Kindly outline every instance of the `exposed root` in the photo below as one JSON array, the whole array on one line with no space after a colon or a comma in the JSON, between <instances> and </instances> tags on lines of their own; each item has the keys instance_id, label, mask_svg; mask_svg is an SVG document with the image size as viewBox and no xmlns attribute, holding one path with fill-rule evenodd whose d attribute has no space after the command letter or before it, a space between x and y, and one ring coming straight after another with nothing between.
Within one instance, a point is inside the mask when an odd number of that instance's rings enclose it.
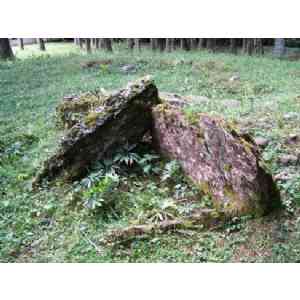
<instances>
[{"instance_id":1,"label":"exposed root","mask_svg":"<svg viewBox=\"0 0 300 300\"><path fill-rule=\"evenodd\" d=\"M199 229L217 227L225 223L225 217L223 213L218 213L213 209L205 209L207 210L202 210L187 217L180 218L172 220L168 220L152 224L136 225L129 226L125 228L115 229L112 230L105 235L103 241L105 244L109 244L122 243L144 236L148 236L155 233L163 233L168 231L172 231L180 229Z\"/></svg>"}]
</instances>

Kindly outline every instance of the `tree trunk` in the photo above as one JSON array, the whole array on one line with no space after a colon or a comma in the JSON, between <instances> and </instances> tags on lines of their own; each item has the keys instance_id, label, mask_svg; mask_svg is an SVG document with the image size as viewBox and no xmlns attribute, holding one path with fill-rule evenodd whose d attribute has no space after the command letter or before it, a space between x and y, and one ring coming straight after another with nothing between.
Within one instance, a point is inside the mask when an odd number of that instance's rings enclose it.
<instances>
[{"instance_id":1,"label":"tree trunk","mask_svg":"<svg viewBox=\"0 0 300 300\"><path fill-rule=\"evenodd\" d=\"M237 39L233 38L234 39L230 39L230 52L234 54L237 54L237 51L238 47L237 49L238 44L237 41L238 43Z\"/></svg>"},{"instance_id":2,"label":"tree trunk","mask_svg":"<svg viewBox=\"0 0 300 300\"><path fill-rule=\"evenodd\" d=\"M157 41L158 47L161 52L163 52L165 49L165 39L161 38L156 39Z\"/></svg>"},{"instance_id":3,"label":"tree trunk","mask_svg":"<svg viewBox=\"0 0 300 300\"><path fill-rule=\"evenodd\" d=\"M80 38L79 39L79 45L81 49L83 49L84 41L84 39Z\"/></svg>"},{"instance_id":4,"label":"tree trunk","mask_svg":"<svg viewBox=\"0 0 300 300\"><path fill-rule=\"evenodd\" d=\"M175 51L176 49L176 45L175 40L177 39L173 38L171 40L171 46L170 44L171 48L171 51Z\"/></svg>"},{"instance_id":5,"label":"tree trunk","mask_svg":"<svg viewBox=\"0 0 300 300\"><path fill-rule=\"evenodd\" d=\"M24 50L24 41L21 37L19 40L19 45L21 50Z\"/></svg>"},{"instance_id":6,"label":"tree trunk","mask_svg":"<svg viewBox=\"0 0 300 300\"><path fill-rule=\"evenodd\" d=\"M183 50L184 50L184 39L180 39L180 49Z\"/></svg>"},{"instance_id":7,"label":"tree trunk","mask_svg":"<svg viewBox=\"0 0 300 300\"><path fill-rule=\"evenodd\" d=\"M85 40L86 44L86 49L87 53L91 53L91 39L90 38L86 38Z\"/></svg>"},{"instance_id":8,"label":"tree trunk","mask_svg":"<svg viewBox=\"0 0 300 300\"><path fill-rule=\"evenodd\" d=\"M104 48L105 50L111 52L113 51L112 44L112 40L109 38L104 38L103 40Z\"/></svg>"},{"instance_id":9,"label":"tree trunk","mask_svg":"<svg viewBox=\"0 0 300 300\"><path fill-rule=\"evenodd\" d=\"M192 48L192 39L185 39L185 46L187 51L191 50Z\"/></svg>"},{"instance_id":10,"label":"tree trunk","mask_svg":"<svg viewBox=\"0 0 300 300\"><path fill-rule=\"evenodd\" d=\"M130 50L133 50L134 46L134 39L130 38L129 38L127 40L127 45Z\"/></svg>"},{"instance_id":11,"label":"tree trunk","mask_svg":"<svg viewBox=\"0 0 300 300\"><path fill-rule=\"evenodd\" d=\"M191 46L190 48L190 39L180 39L180 46L181 50L186 50L186 51L190 50Z\"/></svg>"},{"instance_id":12,"label":"tree trunk","mask_svg":"<svg viewBox=\"0 0 300 300\"><path fill-rule=\"evenodd\" d=\"M254 50L254 40L256 40L251 38L249 39L248 37L247 39L243 39L243 43L242 50L243 53L251 56L254 52L255 48Z\"/></svg>"},{"instance_id":13,"label":"tree trunk","mask_svg":"<svg viewBox=\"0 0 300 300\"><path fill-rule=\"evenodd\" d=\"M204 48L205 48L206 39L204 38L200 38L198 44L198 49L200 50Z\"/></svg>"},{"instance_id":14,"label":"tree trunk","mask_svg":"<svg viewBox=\"0 0 300 300\"><path fill-rule=\"evenodd\" d=\"M100 38L100 43L99 41L100 45L100 49L105 49L106 45L105 44L105 38Z\"/></svg>"},{"instance_id":15,"label":"tree trunk","mask_svg":"<svg viewBox=\"0 0 300 300\"><path fill-rule=\"evenodd\" d=\"M190 41L191 49L194 50L198 48L198 40L195 38L194 38L190 39Z\"/></svg>"},{"instance_id":16,"label":"tree trunk","mask_svg":"<svg viewBox=\"0 0 300 300\"><path fill-rule=\"evenodd\" d=\"M170 52L174 50L174 39L172 38L166 38L166 49L165 47L166 52Z\"/></svg>"},{"instance_id":17,"label":"tree trunk","mask_svg":"<svg viewBox=\"0 0 300 300\"><path fill-rule=\"evenodd\" d=\"M0 59L14 59L14 55L12 49L10 45L10 42L8 38L0 38Z\"/></svg>"},{"instance_id":18,"label":"tree trunk","mask_svg":"<svg viewBox=\"0 0 300 300\"><path fill-rule=\"evenodd\" d=\"M141 49L140 38L136 38L135 37L134 42L135 49L140 51Z\"/></svg>"},{"instance_id":19,"label":"tree trunk","mask_svg":"<svg viewBox=\"0 0 300 300\"><path fill-rule=\"evenodd\" d=\"M278 38L280 39L275 39L275 42L273 52L273 56L280 58L284 56L286 52L285 43L285 39L283 38Z\"/></svg>"},{"instance_id":20,"label":"tree trunk","mask_svg":"<svg viewBox=\"0 0 300 300\"><path fill-rule=\"evenodd\" d=\"M247 53L247 40L249 39L244 38L242 42L242 51L243 53Z\"/></svg>"},{"instance_id":21,"label":"tree trunk","mask_svg":"<svg viewBox=\"0 0 300 300\"><path fill-rule=\"evenodd\" d=\"M253 39L253 43L254 53L257 55L263 55L264 53L263 43L263 39L258 38L254 38L256 39Z\"/></svg>"},{"instance_id":22,"label":"tree trunk","mask_svg":"<svg viewBox=\"0 0 300 300\"><path fill-rule=\"evenodd\" d=\"M43 39L44 38L38 38L37 41L39 45L39 49L42 51L46 51L45 43Z\"/></svg>"},{"instance_id":23,"label":"tree trunk","mask_svg":"<svg viewBox=\"0 0 300 300\"><path fill-rule=\"evenodd\" d=\"M212 38L208 38L210 39L207 39L207 47L209 50L214 52L216 49L216 39Z\"/></svg>"},{"instance_id":24,"label":"tree trunk","mask_svg":"<svg viewBox=\"0 0 300 300\"><path fill-rule=\"evenodd\" d=\"M96 38L95 44L95 48L98 49L100 49L100 39L98 38Z\"/></svg>"},{"instance_id":25,"label":"tree trunk","mask_svg":"<svg viewBox=\"0 0 300 300\"><path fill-rule=\"evenodd\" d=\"M151 38L150 41L150 48L153 50L157 50L158 43L157 42L158 39L155 38Z\"/></svg>"},{"instance_id":26,"label":"tree trunk","mask_svg":"<svg viewBox=\"0 0 300 300\"><path fill-rule=\"evenodd\" d=\"M249 38L251 39L246 39L246 54L250 55L250 57L253 53L254 49L254 39Z\"/></svg>"}]
</instances>

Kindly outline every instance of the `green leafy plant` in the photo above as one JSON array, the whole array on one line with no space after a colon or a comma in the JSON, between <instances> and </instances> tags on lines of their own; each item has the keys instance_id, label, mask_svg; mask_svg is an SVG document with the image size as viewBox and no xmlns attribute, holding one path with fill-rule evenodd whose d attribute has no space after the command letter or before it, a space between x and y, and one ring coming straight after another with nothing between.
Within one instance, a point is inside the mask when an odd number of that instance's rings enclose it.
<instances>
[{"instance_id":1,"label":"green leafy plant","mask_svg":"<svg viewBox=\"0 0 300 300\"><path fill-rule=\"evenodd\" d=\"M94 210L97 208L102 207L106 204L108 204L111 200L111 195L118 185L120 181L120 179L118 175L114 173L108 173L91 187L83 192L84 206L89 209Z\"/></svg>"},{"instance_id":2,"label":"green leafy plant","mask_svg":"<svg viewBox=\"0 0 300 300\"><path fill-rule=\"evenodd\" d=\"M169 162L166 164L162 174L161 179L163 182L169 180L174 180L179 177L181 177L181 168L179 164L176 160Z\"/></svg>"},{"instance_id":3,"label":"green leafy plant","mask_svg":"<svg viewBox=\"0 0 300 300\"><path fill-rule=\"evenodd\" d=\"M160 168L154 165L156 164L154 164L159 158L159 156L158 155L148 154L144 154L138 161L138 163L142 169L143 173L146 175L148 175L152 173L158 174L160 172Z\"/></svg>"},{"instance_id":4,"label":"green leafy plant","mask_svg":"<svg viewBox=\"0 0 300 300\"><path fill-rule=\"evenodd\" d=\"M124 165L130 168L137 166L139 166L144 174L146 175L150 175L152 173L156 173L157 175L160 170L155 164L155 162L159 159L159 155L147 153L143 154L139 154L135 152L137 145L135 144L131 145L127 144L126 145L122 147L120 151L117 153L113 159L113 164Z\"/></svg>"},{"instance_id":5,"label":"green leafy plant","mask_svg":"<svg viewBox=\"0 0 300 300\"><path fill-rule=\"evenodd\" d=\"M110 73L109 65L104 64L100 64L99 68L99 72L101 75Z\"/></svg>"},{"instance_id":6,"label":"green leafy plant","mask_svg":"<svg viewBox=\"0 0 300 300\"><path fill-rule=\"evenodd\" d=\"M127 142L127 144L120 149L120 150L115 156L113 160L114 163L120 164L124 164L128 167L132 167L134 164L138 163L141 158L138 154L133 152L136 146L136 144L130 145Z\"/></svg>"}]
</instances>

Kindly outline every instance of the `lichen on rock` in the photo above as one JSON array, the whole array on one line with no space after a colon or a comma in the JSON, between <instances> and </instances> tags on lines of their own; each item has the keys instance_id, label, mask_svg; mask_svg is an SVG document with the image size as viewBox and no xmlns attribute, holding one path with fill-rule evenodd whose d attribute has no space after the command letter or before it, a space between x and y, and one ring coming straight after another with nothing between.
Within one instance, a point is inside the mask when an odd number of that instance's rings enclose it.
<instances>
[{"instance_id":1,"label":"lichen on rock","mask_svg":"<svg viewBox=\"0 0 300 300\"><path fill-rule=\"evenodd\" d=\"M280 199L278 191L272 177L262 165L262 159L258 148L251 138L241 135L236 128L222 118L204 113L195 113L191 121L182 110L177 107L165 103L153 108L154 127L153 132L155 142L160 152L172 159L178 160L186 174L200 190L211 197L215 207L229 215L257 214L261 215L280 205Z\"/></svg>"},{"instance_id":2,"label":"lichen on rock","mask_svg":"<svg viewBox=\"0 0 300 300\"><path fill-rule=\"evenodd\" d=\"M92 111L98 109L103 106L104 100L110 96L101 91L89 92L83 93L79 95L73 95L64 97L63 101L57 106L56 110L58 118L58 122L66 128L70 128L76 124L82 121L84 117Z\"/></svg>"},{"instance_id":3,"label":"lichen on rock","mask_svg":"<svg viewBox=\"0 0 300 300\"><path fill-rule=\"evenodd\" d=\"M156 87L150 77L148 76L129 84L126 88L119 91L99 102L97 96L95 99L95 107L91 108L90 103L88 104L82 99L83 106L74 104L75 107L85 113L85 117L81 119L71 127L61 141L57 152L45 162L43 168L34 181L34 185L41 183L44 180L52 180L60 176L68 180L76 179L85 174L90 166L95 162L102 159L116 151L123 145L128 142L134 144L139 142L147 131L151 129L152 122L151 107L159 103L158 92ZM101 104L97 108L97 103Z\"/></svg>"}]
</instances>

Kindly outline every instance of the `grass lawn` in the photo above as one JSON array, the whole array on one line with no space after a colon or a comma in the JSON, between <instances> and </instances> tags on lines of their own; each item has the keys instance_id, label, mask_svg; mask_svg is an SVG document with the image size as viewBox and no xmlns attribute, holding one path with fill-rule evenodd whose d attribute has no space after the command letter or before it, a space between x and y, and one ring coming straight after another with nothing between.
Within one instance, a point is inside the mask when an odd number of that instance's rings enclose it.
<instances>
[{"instance_id":1,"label":"grass lawn","mask_svg":"<svg viewBox=\"0 0 300 300\"><path fill-rule=\"evenodd\" d=\"M279 157L285 154L298 155L300 142L286 143L291 134L300 134L300 61L275 60L269 57L255 57L237 56L221 53L214 54L203 51L190 52L156 53L146 50L131 53L121 45L116 48L113 54L98 51L88 55L71 44L48 43L46 53L39 52L36 45L29 46L23 51L15 49L17 61L0 63L0 262L239 262L300 262L300 165L286 165L278 162ZM218 230L178 231L150 236L124 244L103 246L100 242L104 232L109 228L129 223L140 212L149 211L149 202L156 209L156 204L172 196L173 190L159 180L160 176L138 176L133 174L121 177L123 189L111 192L112 201L119 201L115 211L97 212L87 208L80 202L73 206L74 186L63 184L32 191L30 183L43 162L55 149L62 132L56 125L55 108L63 96L96 89L113 90L124 86L127 82L148 74L153 75L159 90L182 94L205 96L212 99L208 106L194 106L190 111L213 111L235 120L255 136L267 138L270 142L264 150L263 155L273 175L287 173L289 178L278 182L285 207L283 212L260 219L245 218L234 220ZM113 63L108 67L82 68L81 63L98 59L112 59ZM133 64L137 66L137 73L125 74L120 71L121 64ZM237 108L227 108L218 104L227 99L239 100L241 105ZM163 162L157 162L162 173L165 167ZM182 190L187 187L181 182L176 182Z\"/></svg>"}]
</instances>

